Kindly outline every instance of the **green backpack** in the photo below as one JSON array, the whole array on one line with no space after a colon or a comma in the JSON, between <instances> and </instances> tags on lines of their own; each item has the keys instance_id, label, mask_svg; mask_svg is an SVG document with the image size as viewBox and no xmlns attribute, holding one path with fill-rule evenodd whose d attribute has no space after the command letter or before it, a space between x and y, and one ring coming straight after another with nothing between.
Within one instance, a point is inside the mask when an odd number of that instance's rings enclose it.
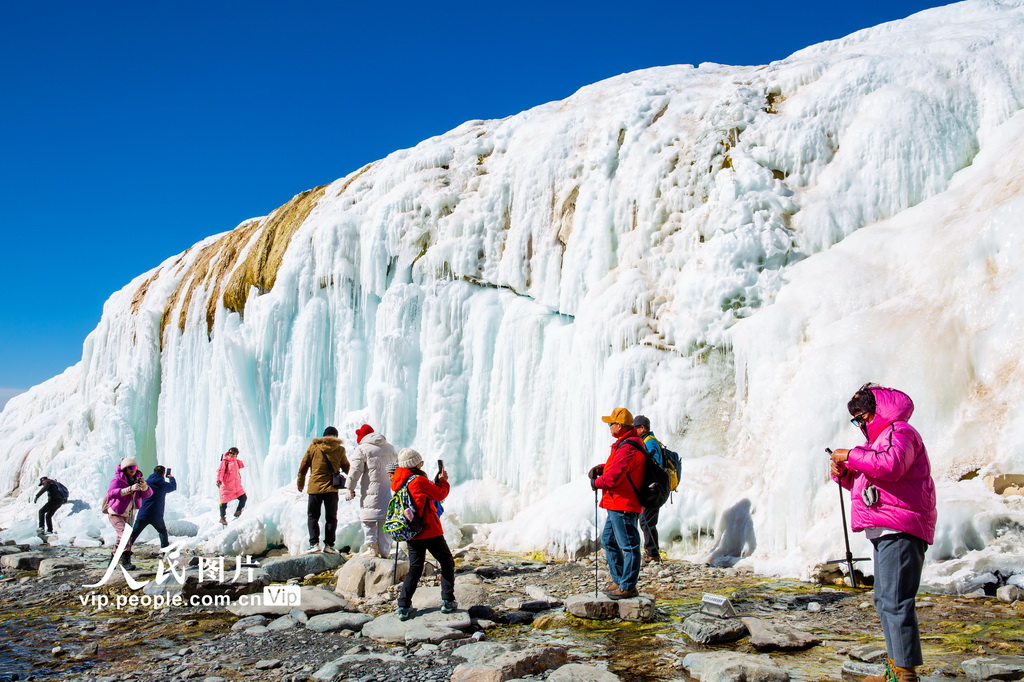
<instances>
[{"instance_id":1,"label":"green backpack","mask_svg":"<svg viewBox=\"0 0 1024 682\"><path fill-rule=\"evenodd\" d=\"M408 488L410 481L417 476L411 476L403 486L394 492L389 503L384 525L384 530L396 543L410 540L422 531L423 523L417 512L412 498Z\"/></svg>"}]
</instances>

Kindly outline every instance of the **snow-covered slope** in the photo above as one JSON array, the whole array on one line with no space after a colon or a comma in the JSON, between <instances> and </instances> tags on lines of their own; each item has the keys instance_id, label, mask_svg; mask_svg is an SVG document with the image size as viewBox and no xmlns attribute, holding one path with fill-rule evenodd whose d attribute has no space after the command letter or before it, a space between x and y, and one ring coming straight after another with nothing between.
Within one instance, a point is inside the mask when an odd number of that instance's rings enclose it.
<instances>
[{"instance_id":1,"label":"snow-covered slope","mask_svg":"<svg viewBox=\"0 0 1024 682\"><path fill-rule=\"evenodd\" d=\"M30 501L40 474L65 479L75 496L94 504L122 455L172 466L181 484L168 515L190 521L207 548L251 552L272 541L300 548L305 514L292 477L309 439L334 423L351 447L354 427L366 420L395 443L444 460L457 485L447 505L453 525L471 522L493 548L574 554L593 538L593 497L583 474L606 456L610 438L597 417L620 404L650 417L656 433L685 457L683 487L662 513L661 531L675 556L743 556L758 569L798 575L842 549L839 509L822 449L859 443L843 406L865 380L896 385L912 394L940 491L940 530L928 575L931 583L965 589L978 583L977 572L1020 566L1024 505L962 475L1024 473L1020 313L1024 180L1024 1L969 0L808 48L768 67L672 66L625 74L501 121L473 121L297 197L282 209L204 241L139 277L110 298L77 366L9 402L0 419L0 523L21 538L35 526ZM252 511L225 531L215 527L214 470L221 452L239 446ZM109 533L95 508L57 518L66 538ZM344 539L358 541L355 508L343 503Z\"/></svg>"}]
</instances>

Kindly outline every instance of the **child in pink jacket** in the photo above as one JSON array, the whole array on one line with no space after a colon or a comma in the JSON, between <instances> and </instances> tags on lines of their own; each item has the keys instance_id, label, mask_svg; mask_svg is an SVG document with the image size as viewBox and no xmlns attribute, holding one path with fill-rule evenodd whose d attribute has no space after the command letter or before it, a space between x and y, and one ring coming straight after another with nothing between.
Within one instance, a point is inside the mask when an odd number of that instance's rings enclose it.
<instances>
[{"instance_id":1,"label":"child in pink jacket","mask_svg":"<svg viewBox=\"0 0 1024 682\"><path fill-rule=\"evenodd\" d=\"M237 518L240 516L247 500L247 496L242 486L240 471L244 467L244 463L237 458L239 451L237 447L231 447L221 458L216 479L220 494L220 524L227 525L226 512L228 503L233 500L239 500L233 517Z\"/></svg>"},{"instance_id":2,"label":"child in pink jacket","mask_svg":"<svg viewBox=\"0 0 1024 682\"><path fill-rule=\"evenodd\" d=\"M849 450L839 448L832 453L831 476L852 493L851 525L855 532L863 530L874 547L874 600L881 622L889 656L884 676L868 676L864 682L917 682L916 667L923 663L915 602L927 546L933 543L936 521L936 495L927 452L920 434L908 422L915 408L909 395L894 389L865 383L847 403L852 422L865 434L866 444Z\"/></svg>"}]
</instances>

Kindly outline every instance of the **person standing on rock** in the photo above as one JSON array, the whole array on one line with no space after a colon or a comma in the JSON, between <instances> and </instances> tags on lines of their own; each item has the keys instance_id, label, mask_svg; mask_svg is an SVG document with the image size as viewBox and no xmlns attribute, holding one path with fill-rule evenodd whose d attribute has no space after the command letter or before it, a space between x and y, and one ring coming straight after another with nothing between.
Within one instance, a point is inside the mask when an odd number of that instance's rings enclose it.
<instances>
[{"instance_id":1,"label":"person standing on rock","mask_svg":"<svg viewBox=\"0 0 1024 682\"><path fill-rule=\"evenodd\" d=\"M122 458L108 489L102 507L102 512L108 515L108 519L116 532L114 556L121 541L125 528L133 522L136 510L141 506L142 501L152 496L154 491L147 484L138 468L135 457ZM131 563L132 549L131 536L121 555L121 565L130 570L137 568Z\"/></svg>"},{"instance_id":2,"label":"person standing on rock","mask_svg":"<svg viewBox=\"0 0 1024 682\"><path fill-rule=\"evenodd\" d=\"M240 471L245 465L238 457L239 451L237 447L232 447L221 457L216 480L220 495L219 520L222 525L227 525L226 514L228 503L234 500L238 501L234 514L234 518L240 517L246 503L247 497L242 485Z\"/></svg>"},{"instance_id":3,"label":"person standing on rock","mask_svg":"<svg viewBox=\"0 0 1024 682\"><path fill-rule=\"evenodd\" d=\"M353 500L359 487L360 492L360 518L364 532L363 556L388 557L390 552L390 540L383 528L391 493L387 472L388 465L396 462L397 458L394 447L368 424L364 424L356 430L358 447L354 451L350 465L346 499Z\"/></svg>"},{"instance_id":4,"label":"person standing on rock","mask_svg":"<svg viewBox=\"0 0 1024 682\"><path fill-rule=\"evenodd\" d=\"M165 503L165 498L168 493L175 491L177 486L176 481L164 466L156 466L153 473L146 479L146 483L153 492L151 496L143 501L140 509L129 541L130 545L134 543L148 525L152 525L159 535L161 549L170 545L167 529L164 521Z\"/></svg>"},{"instance_id":5,"label":"person standing on rock","mask_svg":"<svg viewBox=\"0 0 1024 682\"><path fill-rule=\"evenodd\" d=\"M654 562L658 563L662 562L660 551L657 525L659 520L660 507L643 508L639 521L643 537L643 563L649 563ZM654 435L650 428L650 419L643 415L636 415L633 419L633 425L642 441L648 454L660 466L664 466L664 457L660 443Z\"/></svg>"},{"instance_id":6,"label":"person standing on rock","mask_svg":"<svg viewBox=\"0 0 1024 682\"><path fill-rule=\"evenodd\" d=\"M442 469L436 478L436 482L431 482L422 469L423 459L418 452L410 448L403 448L399 454L398 467L392 476L391 489L397 491L407 484L417 516L422 522L422 531L407 542L410 564L409 571L405 578L398 599L398 615L400 620L408 620L411 616L412 599L423 571L427 551L437 560L441 576L442 613L453 613L457 608L454 590L455 569L453 557L443 535L443 530L436 503L444 502L450 491L447 471Z\"/></svg>"},{"instance_id":7,"label":"person standing on rock","mask_svg":"<svg viewBox=\"0 0 1024 682\"><path fill-rule=\"evenodd\" d=\"M38 502L39 497L46 493L47 501L39 511L38 533L53 533L52 515L67 501L67 488L55 480L41 476L39 484L41 488L35 497L33 502Z\"/></svg>"},{"instance_id":8,"label":"person standing on rock","mask_svg":"<svg viewBox=\"0 0 1024 682\"><path fill-rule=\"evenodd\" d=\"M588 474L593 489L602 491L600 506L607 511L607 519L601 536L612 581L604 592L613 600L638 597L637 583L641 566L640 534L637 527L638 519L643 510L637 497L636 488L642 484L645 462L645 448L634 426L632 414L626 408L615 408L610 415L600 418L609 425L612 437L616 439L605 464L593 467Z\"/></svg>"},{"instance_id":9,"label":"person standing on rock","mask_svg":"<svg viewBox=\"0 0 1024 682\"><path fill-rule=\"evenodd\" d=\"M331 425L324 430L322 437L313 439L302 460L298 471L297 486L300 493L304 490L307 471L310 473L307 495L307 524L309 536L309 552L320 552L320 519L322 506L325 515L323 552L336 554L335 544L337 524L338 496L338 488L332 485L332 477L340 472L349 472L349 466L338 430Z\"/></svg>"},{"instance_id":10,"label":"person standing on rock","mask_svg":"<svg viewBox=\"0 0 1024 682\"><path fill-rule=\"evenodd\" d=\"M864 445L850 449L836 449L831 455L831 476L851 493L851 525L854 532L863 530L874 547L874 599L886 642L888 656L884 676L867 676L863 682L917 682L916 669L923 661L915 601L927 548L933 542L936 522L936 494L928 455L921 436L908 422L915 409L911 398L901 391L865 383L848 402L848 411L866 438Z\"/></svg>"}]
</instances>

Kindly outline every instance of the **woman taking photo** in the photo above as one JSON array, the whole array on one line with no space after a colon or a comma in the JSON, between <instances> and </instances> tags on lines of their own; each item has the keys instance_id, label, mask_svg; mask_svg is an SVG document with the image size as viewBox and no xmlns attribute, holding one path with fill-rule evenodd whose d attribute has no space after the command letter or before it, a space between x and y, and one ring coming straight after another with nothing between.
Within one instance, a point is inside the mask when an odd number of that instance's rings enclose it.
<instances>
[{"instance_id":1,"label":"woman taking photo","mask_svg":"<svg viewBox=\"0 0 1024 682\"><path fill-rule=\"evenodd\" d=\"M109 487L102 506L102 512L108 515L108 519L116 532L116 539L114 543L114 557L126 527L133 523L136 510L140 507L143 500L153 496L153 491L147 484L133 457L122 458ZM120 564L129 570L137 568L131 563L132 549L130 536L121 556Z\"/></svg>"},{"instance_id":2,"label":"woman taking photo","mask_svg":"<svg viewBox=\"0 0 1024 682\"><path fill-rule=\"evenodd\" d=\"M247 500L247 496L242 486L240 471L245 465L238 457L239 451L237 447L232 447L221 457L216 480L220 495L220 517L219 522L223 525L227 525L226 514L228 503L237 499L238 501L234 514L235 519L240 516Z\"/></svg>"},{"instance_id":3,"label":"woman taking photo","mask_svg":"<svg viewBox=\"0 0 1024 682\"><path fill-rule=\"evenodd\" d=\"M865 444L850 450L838 449L831 454L831 475L845 488L851 490L852 505L851 522L853 532L863 531L874 546L874 601L881 623L888 654L884 675L866 677L864 682L917 682L916 667L923 663L915 602L927 547L933 542L936 522L936 496L928 455L920 435L908 422L915 408L909 395L894 389L865 383L847 403L853 422L867 438Z\"/></svg>"}]
</instances>

